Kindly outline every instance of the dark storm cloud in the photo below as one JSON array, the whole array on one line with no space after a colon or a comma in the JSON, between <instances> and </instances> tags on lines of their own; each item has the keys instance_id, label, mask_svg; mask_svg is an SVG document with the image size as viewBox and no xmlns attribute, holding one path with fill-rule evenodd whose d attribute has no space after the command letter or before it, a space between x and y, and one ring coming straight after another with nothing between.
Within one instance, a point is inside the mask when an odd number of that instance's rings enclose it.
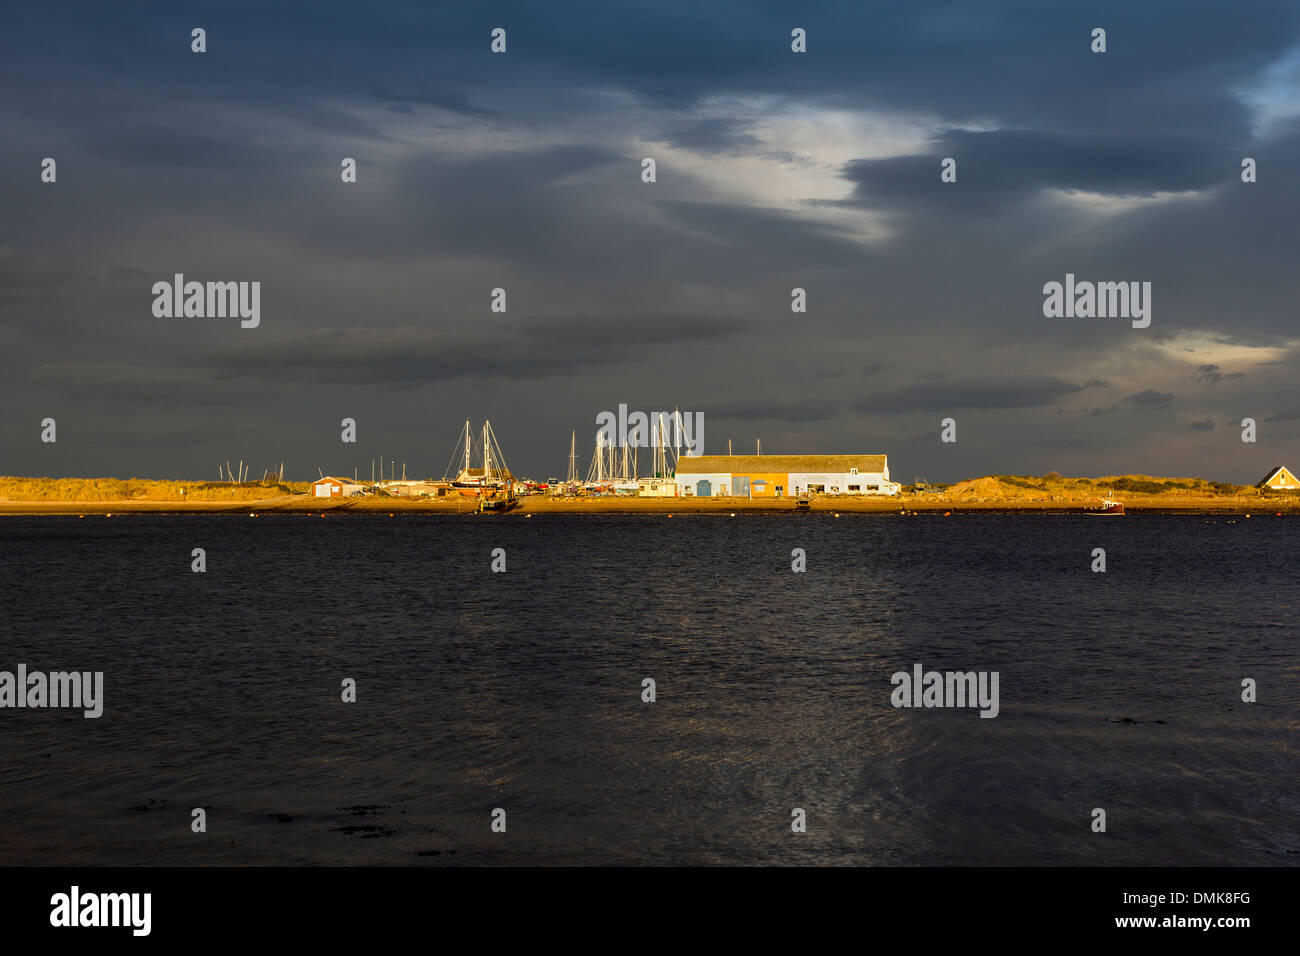
<instances>
[{"instance_id":1,"label":"dark storm cloud","mask_svg":"<svg viewBox=\"0 0 1300 956\"><path fill-rule=\"evenodd\" d=\"M291 199L294 216L276 216L264 226L286 236L302 237L314 247L351 250L351 254L369 258L409 257L430 252L459 257L481 256L551 274L568 274L577 266L600 268L603 260L622 254L632 239L630 225L637 213L623 204L602 203L598 197L612 192L608 184L618 173L607 168L622 163L625 177L637 176L637 162L604 147L567 145L454 158L426 155L374 173L361 155L359 179L379 179L379 195L350 207L346 216L339 216L337 205Z\"/></svg>"},{"instance_id":2,"label":"dark storm cloud","mask_svg":"<svg viewBox=\"0 0 1300 956\"><path fill-rule=\"evenodd\" d=\"M1237 177L1236 156L1225 144L1211 140L1142 131L1120 134L1111 132L1071 133L1031 130L1003 130L984 132L946 130L925 155L855 161L846 167L843 174L855 186L851 204L912 207L918 202L941 203L948 208L970 207L980 211L1030 200L1042 189L1071 189L1124 196L1136 196L1201 189L1233 180ZM951 156L957 163L957 183L940 182L940 160Z\"/></svg>"},{"instance_id":3,"label":"dark storm cloud","mask_svg":"<svg viewBox=\"0 0 1300 956\"><path fill-rule=\"evenodd\" d=\"M1216 427L1216 423L1211 419L1191 422L1188 426L1189 430L1196 431L1214 431Z\"/></svg>"},{"instance_id":4,"label":"dark storm cloud","mask_svg":"<svg viewBox=\"0 0 1300 956\"><path fill-rule=\"evenodd\" d=\"M0 396L12 420L29 424L60 402L60 452L74 471L111 460L105 448L75 464L88 435L134 436L158 452L129 459L177 475L231 453L311 460L310 434L336 449L338 414L369 413L367 432L392 450L470 414L499 424L522 468L548 470L599 406L703 408L712 419L762 422L765 449L821 451L880 446L906 471L1042 471L1043 449L1063 449L1084 470L1150 470L1205 460L1203 423L1276 407L1270 441L1297 440L1293 351L1271 365L1216 355L1210 342L1288 348L1296 337L1293 272L1300 175L1295 83L1281 57L1296 48L1300 9L1291 4L1127 3L700 3L670 7L606 0L572 3L194 6L66 4L0 11L0 49L9 79L0 93L3 242L0 252ZM179 270L200 279L263 279L264 323L255 333L149 315L149 283ZM1082 278L1153 281L1153 327L1044 321L1040 287L1072 270ZM979 408L988 450L954 465L936 451L932 413ZM887 156L874 139L856 159L842 144L870 110L909 128L907 156ZM4 429L0 460L39 469L26 426ZM1176 403L1189 428L1162 429L1164 415L1112 414L1171 407L1191 376L1203 386ZM1064 189L1115 198L1117 211L1103 213L1058 198ZM57 187L38 184L35 164L52 153L61 161ZM340 157L358 157L359 183L338 183ZM1110 53L1088 53L1091 26L1107 27ZM509 29L509 54L487 52L492 27ZM209 53L189 53L189 29L208 28ZM642 156L659 156L659 182L640 183ZM1259 183L1239 183L1243 155L1259 159ZM808 28L809 54L789 52L792 26ZM508 288L509 313L488 312L489 290ZM958 183L939 183L939 158L958 159ZM791 287L807 288L809 312L790 313ZM1196 199L1137 202L1189 190ZM200 422L204 395L220 412Z\"/></svg>"},{"instance_id":5,"label":"dark storm cloud","mask_svg":"<svg viewBox=\"0 0 1300 956\"><path fill-rule=\"evenodd\" d=\"M1296 329L1286 304L1292 298L1281 279L1291 268L1287 261L1294 242L1288 212L1300 208L1300 138L1293 120L1277 129L1269 139L1240 147L1241 154L1268 155L1269 184L1242 184L1238 158L1226 156L1216 184L1188 200L1137 202L1145 191L1193 183L1200 163L1150 165L1128 177L1109 166L1088 181L1089 191L1114 196L1121 212L1103 214L1045 194L1051 180L1040 172L1028 178L1023 190L995 175L993 187L961 177L956 184L941 184L937 160L907 174L917 182L917 193L893 197L881 181L874 189L875 205L855 187L853 207L887 210L896 235L876 256L864 259L860 274L871 278L875 300L886 312L909 308L914 323L952 311L954 301L992 305L983 321L1008 328L1041 312L1041 284L1073 272L1082 279L1144 279L1152 282L1156 304L1151 339L1171 343L1181 331L1212 330L1221 342L1253 346L1282 346L1294 338ZM902 285L889 279L930 261L942 262L897 301L891 297ZM1053 331L1039 323L1034 335L1088 335L1079 327L1059 323ZM848 172L861 177L872 162L849 164ZM1096 334L1106 335L1115 330L1094 326Z\"/></svg>"},{"instance_id":6,"label":"dark storm cloud","mask_svg":"<svg viewBox=\"0 0 1300 956\"><path fill-rule=\"evenodd\" d=\"M336 134L354 139L364 139L371 142L383 142L388 138L375 124L361 119L355 114L346 110L312 103L304 106L295 111L295 119L305 125L326 134Z\"/></svg>"},{"instance_id":7,"label":"dark storm cloud","mask_svg":"<svg viewBox=\"0 0 1300 956\"><path fill-rule=\"evenodd\" d=\"M190 362L224 376L256 379L275 369L276 376L322 385L328 382L410 384L473 375L525 378L580 368L582 357L560 349L536 350L492 332L438 333L410 327L393 329L346 328L324 330L297 337L263 342L249 342L195 356Z\"/></svg>"},{"instance_id":8,"label":"dark storm cloud","mask_svg":"<svg viewBox=\"0 0 1300 956\"><path fill-rule=\"evenodd\" d=\"M640 314L632 313L624 320L612 324L606 316L577 316L539 320L516 330L516 334L542 347L547 343L579 341L616 347L621 349L629 347L712 341L743 332L751 328L752 322L741 319L702 315Z\"/></svg>"},{"instance_id":9,"label":"dark storm cloud","mask_svg":"<svg viewBox=\"0 0 1300 956\"><path fill-rule=\"evenodd\" d=\"M0 244L0 303L29 300L40 293L77 284L85 279L83 271L63 258L44 253L37 253ZM0 324L4 324L4 317L0 315Z\"/></svg>"},{"instance_id":10,"label":"dark storm cloud","mask_svg":"<svg viewBox=\"0 0 1300 956\"><path fill-rule=\"evenodd\" d=\"M1082 391L1084 387L1049 376L1022 376L1010 375L987 381L944 381L938 384L913 385L887 392L881 392L863 399L856 406L861 410L875 410L887 412L940 411L963 409L998 409L1039 407L1053 404L1068 396Z\"/></svg>"},{"instance_id":11,"label":"dark storm cloud","mask_svg":"<svg viewBox=\"0 0 1300 956\"><path fill-rule=\"evenodd\" d=\"M1130 403L1142 410L1165 408L1172 404L1174 398L1173 394L1160 392L1150 389L1128 396L1122 401Z\"/></svg>"},{"instance_id":12,"label":"dark storm cloud","mask_svg":"<svg viewBox=\"0 0 1300 956\"><path fill-rule=\"evenodd\" d=\"M407 386L468 377L492 379L531 378L568 374L587 368L610 367L643 361L641 347L647 344L646 328L654 330L653 345L657 349L677 343L695 343L725 338L745 328L745 322L700 316L640 315L635 322L612 325L600 317L586 316L536 321L523 327L502 322L458 332L440 332L410 327L376 329L359 327L327 329L264 341L243 341L182 358L188 368L207 370L217 379L259 378L274 369L277 378L325 385L334 381L358 384L380 383Z\"/></svg>"},{"instance_id":13,"label":"dark storm cloud","mask_svg":"<svg viewBox=\"0 0 1300 956\"><path fill-rule=\"evenodd\" d=\"M848 228L803 220L796 213L721 203L666 201L658 204L676 223L696 229L715 244L705 268L728 270L738 263L738 255L754 274L761 275L773 270L784 272L805 267L805 263L816 263L819 268L835 267L848 268L861 263L865 255L861 245L853 240Z\"/></svg>"},{"instance_id":14,"label":"dark storm cloud","mask_svg":"<svg viewBox=\"0 0 1300 956\"><path fill-rule=\"evenodd\" d=\"M474 103L466 91L448 86L431 82L428 78L421 78L403 86L380 84L373 85L369 90L369 95L387 104L394 105L415 105L432 106L468 117L479 119L489 119L499 117L499 112Z\"/></svg>"},{"instance_id":15,"label":"dark storm cloud","mask_svg":"<svg viewBox=\"0 0 1300 956\"><path fill-rule=\"evenodd\" d=\"M750 126L746 121L729 117L705 117L674 124L663 130L654 137L675 147L689 149L704 153L737 152L752 149L760 145L760 141L750 131Z\"/></svg>"},{"instance_id":16,"label":"dark storm cloud","mask_svg":"<svg viewBox=\"0 0 1300 956\"><path fill-rule=\"evenodd\" d=\"M828 0L791 7L785 3L698 3L666 9L634 0L593 0L556 6L519 2L494 3L489 13L472 4L393 3L369 10L338 2L241 7L128 5L107 13L99 3L67 3L43 10L38 21L8 19L0 46L8 62L29 66L59 55L90 69L172 83L181 70L192 84L304 90L327 96L362 86L464 108L468 100L421 76L455 77L457 90L546 82L624 88L660 103L684 108L714 93L757 93L855 103L860 108L916 109L955 117L997 113L1007 124L1191 128L1208 125L1242 133L1243 113L1231 90L1279 57L1296 36L1300 13L1294 5L1257 0L1234 3L1088 3L1034 6L1017 2L983 3L976 9L958 0L854 6ZM201 21L209 31L209 59L197 60L188 51L189 27ZM508 28L511 52L495 57L487 52L492 27ZM1089 30L1100 23L1109 30L1109 53L1091 55ZM796 24L808 30L809 53L790 53L790 29Z\"/></svg>"},{"instance_id":17,"label":"dark storm cloud","mask_svg":"<svg viewBox=\"0 0 1300 956\"><path fill-rule=\"evenodd\" d=\"M839 403L833 399L819 398L796 398L774 399L756 398L752 399L711 402L703 409L707 421L715 420L752 422L757 421L800 423L825 421L835 417L839 411Z\"/></svg>"},{"instance_id":18,"label":"dark storm cloud","mask_svg":"<svg viewBox=\"0 0 1300 956\"><path fill-rule=\"evenodd\" d=\"M141 415L111 424L92 436L86 436L87 442L102 449L153 450L165 453L172 449L188 449L203 445L204 440L204 429L197 424L196 419L191 418L182 423L170 423L161 421L157 415ZM59 440L64 441L73 436L61 431Z\"/></svg>"},{"instance_id":19,"label":"dark storm cloud","mask_svg":"<svg viewBox=\"0 0 1300 956\"><path fill-rule=\"evenodd\" d=\"M60 399L79 401L165 404L169 406L190 405L199 407L239 404L243 396L240 389L231 382L214 380L206 375L196 376L191 369L118 364L47 364L36 367L28 377L27 384L32 389L46 391Z\"/></svg>"},{"instance_id":20,"label":"dark storm cloud","mask_svg":"<svg viewBox=\"0 0 1300 956\"><path fill-rule=\"evenodd\" d=\"M1195 375L1193 376L1194 380L1215 386L1226 379L1244 378L1246 373L1238 372L1224 374L1218 364L1204 364L1199 366Z\"/></svg>"},{"instance_id":21,"label":"dark storm cloud","mask_svg":"<svg viewBox=\"0 0 1300 956\"><path fill-rule=\"evenodd\" d=\"M128 124L102 128L86 135L83 139L88 150L99 158L117 161L130 166L175 166L197 168L228 166L239 148L237 142L172 127L153 124Z\"/></svg>"},{"instance_id":22,"label":"dark storm cloud","mask_svg":"<svg viewBox=\"0 0 1300 956\"><path fill-rule=\"evenodd\" d=\"M641 184L639 158L599 147L558 146L481 155L466 159L420 158L383 171L382 194L339 215L336 203L294 203L294 215L258 216L260 226L321 248L352 250L361 257L409 257L423 253L484 257L534 276L580 277L583 285L662 288L661 276L675 283L700 282L740 286L806 270L808 262L820 269L860 267L865 253L846 228L803 219L797 211L756 208L736 203L679 199L672 183ZM363 167L361 176L375 176ZM267 197L276 206L284 200ZM788 311L789 286L784 291Z\"/></svg>"}]
</instances>

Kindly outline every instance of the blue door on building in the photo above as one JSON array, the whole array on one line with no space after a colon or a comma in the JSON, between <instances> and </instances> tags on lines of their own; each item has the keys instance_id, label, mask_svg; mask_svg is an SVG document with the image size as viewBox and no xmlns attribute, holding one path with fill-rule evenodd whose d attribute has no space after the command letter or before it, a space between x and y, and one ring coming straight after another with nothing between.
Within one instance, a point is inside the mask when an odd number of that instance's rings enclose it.
<instances>
[{"instance_id":1,"label":"blue door on building","mask_svg":"<svg viewBox=\"0 0 1300 956\"><path fill-rule=\"evenodd\" d=\"M697 496L710 496L712 489L711 482L707 480L701 480L697 484L696 491Z\"/></svg>"}]
</instances>

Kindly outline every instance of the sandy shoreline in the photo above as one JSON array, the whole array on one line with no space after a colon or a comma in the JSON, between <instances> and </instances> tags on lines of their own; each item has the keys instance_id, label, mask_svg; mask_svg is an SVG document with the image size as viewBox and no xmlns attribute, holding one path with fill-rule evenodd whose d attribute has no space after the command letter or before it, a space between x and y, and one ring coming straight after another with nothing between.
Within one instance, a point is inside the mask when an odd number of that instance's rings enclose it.
<instances>
[{"instance_id":1,"label":"sandy shoreline","mask_svg":"<svg viewBox=\"0 0 1300 956\"><path fill-rule=\"evenodd\" d=\"M248 501L190 501L182 502L138 500L76 502L52 500L28 501L0 500L0 516L88 516L170 514L215 515L378 515L419 514L440 515L475 514L478 502L469 498L411 500L362 498L333 501L298 495ZM525 497L505 516L643 514L647 515L798 514L794 499L688 498L549 498ZM1063 514L1080 513L1097 503L1092 499L1030 500L1002 499L954 500L926 496L913 498L875 498L821 497L813 499L809 511L821 513L863 514L1026 513ZM1300 514L1300 500L1226 497L1135 496L1123 498L1128 514Z\"/></svg>"}]
</instances>

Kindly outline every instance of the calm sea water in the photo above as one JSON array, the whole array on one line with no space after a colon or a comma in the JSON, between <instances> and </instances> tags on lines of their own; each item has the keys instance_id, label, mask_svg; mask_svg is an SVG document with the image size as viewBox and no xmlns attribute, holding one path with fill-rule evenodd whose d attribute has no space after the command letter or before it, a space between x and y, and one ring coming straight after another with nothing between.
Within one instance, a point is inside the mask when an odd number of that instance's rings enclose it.
<instances>
[{"instance_id":1,"label":"calm sea water","mask_svg":"<svg viewBox=\"0 0 1300 956\"><path fill-rule=\"evenodd\" d=\"M0 859L16 864L1295 864L1300 861L1300 771L1297 764L1297 520L1277 517L770 516L721 517L163 517L0 519L0 669L105 671L105 716L89 721L78 711L0 710ZM918 662L938 670L998 670L1000 716L981 720L976 710L894 709L889 676ZM207 808L208 833L191 833L191 808ZM1240 702L1242 678L1258 681L1259 703ZM1089 832L1092 808L1106 809L1108 833ZM492 548L507 550L507 573L490 573ZM193 547L206 548L207 573L190 573ZM339 701L344 677L358 681L357 703ZM790 832L793 807L808 812L807 833ZM1107 550L1107 574L1090 572L1094 547ZM794 547L807 550L807 573L790 572ZM494 807L507 810L507 833L490 832ZM656 680L658 701L640 701L644 677Z\"/></svg>"}]
</instances>

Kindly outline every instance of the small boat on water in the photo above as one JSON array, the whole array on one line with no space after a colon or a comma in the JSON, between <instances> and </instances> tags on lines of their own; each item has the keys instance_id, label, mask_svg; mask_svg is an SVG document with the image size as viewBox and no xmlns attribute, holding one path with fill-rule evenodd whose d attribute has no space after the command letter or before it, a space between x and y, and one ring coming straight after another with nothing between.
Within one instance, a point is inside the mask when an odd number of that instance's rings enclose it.
<instances>
[{"instance_id":1,"label":"small boat on water","mask_svg":"<svg viewBox=\"0 0 1300 956\"><path fill-rule=\"evenodd\" d=\"M1085 515L1102 516L1117 515L1121 516L1125 514L1124 507L1122 503L1111 498L1107 498L1102 500L1099 506L1085 509Z\"/></svg>"}]
</instances>

